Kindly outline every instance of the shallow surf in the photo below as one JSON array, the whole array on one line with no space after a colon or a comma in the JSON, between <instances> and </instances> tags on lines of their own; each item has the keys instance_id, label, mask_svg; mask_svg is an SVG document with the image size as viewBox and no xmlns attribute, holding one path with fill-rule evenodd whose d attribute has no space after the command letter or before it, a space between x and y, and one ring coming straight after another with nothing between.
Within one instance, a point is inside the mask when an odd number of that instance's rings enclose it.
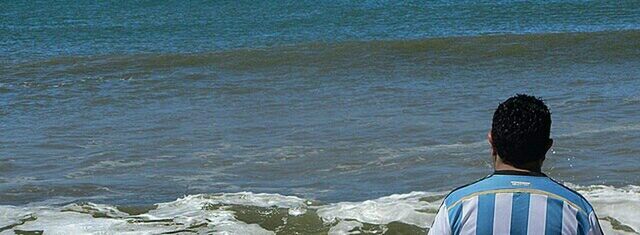
<instances>
[{"instance_id":1,"label":"shallow surf","mask_svg":"<svg viewBox=\"0 0 640 235\"><path fill-rule=\"evenodd\" d=\"M26 231L52 233L284 233L425 233L444 192L490 173L489 147L485 139L493 110L500 101L516 93L530 93L545 99L553 114L552 136L555 145L547 156L544 172L584 193L594 204L608 234L638 234L637 216L640 155L640 10L639 1L433 1L246 2L242 1L209 3L151 2L112 3L56 1L44 7L38 2L4 2L0 27L0 206L0 234Z\"/></svg>"},{"instance_id":2,"label":"shallow surf","mask_svg":"<svg viewBox=\"0 0 640 235\"><path fill-rule=\"evenodd\" d=\"M417 234L424 234L428 229L446 193L415 192L404 194L396 194L366 201L326 203L290 196L245 192L233 193L188 195L174 201L145 206L116 206L86 202L69 204L62 206L0 206L0 234L27 233L43 232L47 234L180 234L203 233L230 234ZM604 186L584 186L569 185L581 193L594 205L606 234L637 234L640 229L638 218L640 209L640 186L630 186L619 188Z\"/></svg>"}]
</instances>

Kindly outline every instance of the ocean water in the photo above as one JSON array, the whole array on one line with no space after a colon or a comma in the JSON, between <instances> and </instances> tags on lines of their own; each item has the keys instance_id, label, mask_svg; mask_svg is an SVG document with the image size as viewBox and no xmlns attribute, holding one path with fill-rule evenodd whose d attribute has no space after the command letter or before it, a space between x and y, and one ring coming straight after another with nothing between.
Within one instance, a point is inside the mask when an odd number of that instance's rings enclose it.
<instances>
[{"instance_id":1,"label":"ocean water","mask_svg":"<svg viewBox=\"0 0 640 235\"><path fill-rule=\"evenodd\" d=\"M640 1L442 1L407 2L383 1L141 1L135 2L61 1L1 1L0 9L0 234L43 231L47 234L155 234L167 233L278 234L417 234L427 232L443 196L451 189L491 173L489 147L485 138L497 103L517 93L530 93L544 98L552 111L554 147L548 154L544 169L547 174L584 194L593 203L607 234L636 234L640 233L640 36Z\"/></svg>"}]
</instances>

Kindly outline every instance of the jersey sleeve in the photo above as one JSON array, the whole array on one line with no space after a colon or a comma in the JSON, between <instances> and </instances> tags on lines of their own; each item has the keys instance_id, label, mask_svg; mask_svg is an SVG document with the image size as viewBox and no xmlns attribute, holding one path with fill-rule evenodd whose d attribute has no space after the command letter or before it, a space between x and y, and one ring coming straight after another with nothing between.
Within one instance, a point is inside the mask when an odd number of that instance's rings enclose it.
<instances>
[{"instance_id":1,"label":"jersey sleeve","mask_svg":"<svg viewBox=\"0 0 640 235\"><path fill-rule=\"evenodd\" d=\"M591 212L589 215L590 231L589 229L588 235L603 235L603 233L598 220L597 217L594 212Z\"/></svg>"},{"instance_id":2,"label":"jersey sleeve","mask_svg":"<svg viewBox=\"0 0 640 235\"><path fill-rule=\"evenodd\" d=\"M448 216L448 211L445 204L443 202L443 204L440 208L430 229L428 233L428 235L451 235L451 228Z\"/></svg>"}]
</instances>

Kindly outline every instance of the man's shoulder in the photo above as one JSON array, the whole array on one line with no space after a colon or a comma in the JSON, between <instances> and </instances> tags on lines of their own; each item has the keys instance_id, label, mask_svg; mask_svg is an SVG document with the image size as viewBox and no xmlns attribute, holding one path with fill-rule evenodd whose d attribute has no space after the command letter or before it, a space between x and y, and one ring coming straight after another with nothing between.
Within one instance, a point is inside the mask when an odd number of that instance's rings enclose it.
<instances>
[{"instance_id":1,"label":"man's shoulder","mask_svg":"<svg viewBox=\"0 0 640 235\"><path fill-rule=\"evenodd\" d=\"M513 193L523 193L544 195L559 200L565 201L569 204L577 207L588 214L594 211L592 207L586 198L585 198L578 192L546 176L540 177L527 177L515 175L497 175L493 174L468 184L459 187L451 191L444 199L444 204L449 208L453 207L463 201L484 194Z\"/></svg>"},{"instance_id":2,"label":"man's shoulder","mask_svg":"<svg viewBox=\"0 0 640 235\"><path fill-rule=\"evenodd\" d=\"M584 211L585 213L590 214L594 210L592 206L589 202L582 194L575 190L569 187L564 184L557 181L551 178L548 178L558 187L558 191L557 195L566 199L571 202L580 209Z\"/></svg>"},{"instance_id":3,"label":"man's shoulder","mask_svg":"<svg viewBox=\"0 0 640 235\"><path fill-rule=\"evenodd\" d=\"M487 186L488 179L493 175L489 175L472 182L458 187L454 189L445 197L444 202L445 206L450 207L458 202L463 200L466 198L474 195L474 193L486 191L492 188Z\"/></svg>"}]
</instances>

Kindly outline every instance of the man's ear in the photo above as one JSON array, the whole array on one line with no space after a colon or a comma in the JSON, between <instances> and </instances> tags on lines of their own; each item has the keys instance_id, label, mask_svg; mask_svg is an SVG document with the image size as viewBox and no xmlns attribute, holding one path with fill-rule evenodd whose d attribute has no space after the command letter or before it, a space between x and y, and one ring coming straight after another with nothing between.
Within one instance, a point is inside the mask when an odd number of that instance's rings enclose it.
<instances>
[{"instance_id":1,"label":"man's ear","mask_svg":"<svg viewBox=\"0 0 640 235\"><path fill-rule=\"evenodd\" d=\"M493 140L493 138L490 130L487 135L487 139L491 147L492 152L492 156L496 156L497 154L497 153Z\"/></svg>"},{"instance_id":2,"label":"man's ear","mask_svg":"<svg viewBox=\"0 0 640 235\"><path fill-rule=\"evenodd\" d=\"M548 141L546 148L546 149L545 153L549 151L550 149L553 145L553 139L550 138ZM540 161L540 165L542 165L542 164L546 158L546 157L546 153L545 156L543 156L543 157Z\"/></svg>"}]
</instances>

